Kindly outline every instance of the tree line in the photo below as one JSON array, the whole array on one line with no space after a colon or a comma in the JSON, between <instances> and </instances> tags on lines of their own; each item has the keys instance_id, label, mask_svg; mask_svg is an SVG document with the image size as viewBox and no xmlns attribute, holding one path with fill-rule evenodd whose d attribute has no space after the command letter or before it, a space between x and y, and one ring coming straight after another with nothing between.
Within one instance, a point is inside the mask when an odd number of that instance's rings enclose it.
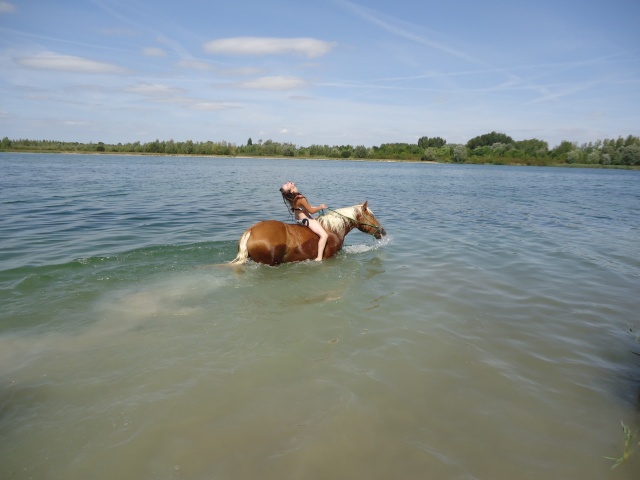
<instances>
[{"instance_id":1,"label":"tree line","mask_svg":"<svg viewBox=\"0 0 640 480\"><path fill-rule=\"evenodd\" d=\"M464 163L542 165L556 165L560 164L640 166L640 138L632 135L582 144L564 141L554 148L550 149L547 142L539 139L515 140L506 134L493 131L473 138L465 144L449 144L444 138L423 136L415 143L388 143L370 147L345 145L318 145L302 146L270 140L253 142L250 137L244 146L222 141L195 142L191 140L180 142L174 140L118 144L67 142L47 140L11 140L5 136L0 142L0 151L101 153L175 155L203 155L268 157L329 158L340 159L430 161L445 163Z\"/></svg>"}]
</instances>

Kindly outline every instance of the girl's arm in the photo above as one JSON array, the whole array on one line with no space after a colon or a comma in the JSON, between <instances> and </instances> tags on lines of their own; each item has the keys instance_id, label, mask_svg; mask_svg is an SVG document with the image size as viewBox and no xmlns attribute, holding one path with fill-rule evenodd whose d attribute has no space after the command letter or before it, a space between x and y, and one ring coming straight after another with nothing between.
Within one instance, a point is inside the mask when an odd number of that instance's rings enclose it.
<instances>
[{"instance_id":1,"label":"girl's arm","mask_svg":"<svg viewBox=\"0 0 640 480\"><path fill-rule=\"evenodd\" d=\"M326 209L327 207L324 203L317 207L314 207L309 204L305 197L301 197L296 203L312 214L314 214L321 210Z\"/></svg>"}]
</instances>

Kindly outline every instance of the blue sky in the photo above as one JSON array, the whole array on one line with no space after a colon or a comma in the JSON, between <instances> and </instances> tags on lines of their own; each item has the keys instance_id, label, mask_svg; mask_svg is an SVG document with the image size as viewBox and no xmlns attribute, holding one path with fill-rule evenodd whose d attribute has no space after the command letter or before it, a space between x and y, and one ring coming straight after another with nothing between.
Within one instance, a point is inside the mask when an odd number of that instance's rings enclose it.
<instances>
[{"instance_id":1,"label":"blue sky","mask_svg":"<svg viewBox=\"0 0 640 480\"><path fill-rule=\"evenodd\" d=\"M0 137L110 143L161 140L227 141L238 144L267 139L299 145L324 144L378 145L393 142L416 143L421 136L441 136L449 143L460 143L493 130L506 133L517 140L536 138L548 141L552 148L564 139L580 143L629 135L640 136L640 3L636 0L473 1L291 0L250 1L182 0L0 0Z\"/></svg>"}]
</instances>

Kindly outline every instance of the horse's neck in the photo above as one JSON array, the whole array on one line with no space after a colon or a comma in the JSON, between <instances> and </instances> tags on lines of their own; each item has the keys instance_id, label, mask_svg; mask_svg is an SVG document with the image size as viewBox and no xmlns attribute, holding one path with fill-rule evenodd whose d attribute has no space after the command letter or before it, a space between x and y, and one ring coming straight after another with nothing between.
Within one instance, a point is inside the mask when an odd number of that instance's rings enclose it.
<instances>
[{"instance_id":1,"label":"horse's neck","mask_svg":"<svg viewBox=\"0 0 640 480\"><path fill-rule=\"evenodd\" d=\"M346 235L355 227L351 224L348 224L343 228L338 231L333 231L334 234L338 237L340 241L341 246L344 242Z\"/></svg>"},{"instance_id":2,"label":"horse's neck","mask_svg":"<svg viewBox=\"0 0 640 480\"><path fill-rule=\"evenodd\" d=\"M337 228L331 228L331 232L333 232L340 240L341 245L343 243L346 236L349 232L355 228L354 222L350 221L345 221ZM345 219L344 215L337 213L335 214Z\"/></svg>"}]
</instances>

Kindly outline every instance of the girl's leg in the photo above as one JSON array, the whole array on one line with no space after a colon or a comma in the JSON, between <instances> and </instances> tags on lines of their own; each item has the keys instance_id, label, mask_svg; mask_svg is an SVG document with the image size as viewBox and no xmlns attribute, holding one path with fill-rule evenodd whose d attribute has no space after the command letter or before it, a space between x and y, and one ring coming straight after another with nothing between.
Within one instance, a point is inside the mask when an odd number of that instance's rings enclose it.
<instances>
[{"instance_id":1,"label":"girl's leg","mask_svg":"<svg viewBox=\"0 0 640 480\"><path fill-rule=\"evenodd\" d=\"M317 220L313 219L309 219L309 227L313 232L319 236L318 247L318 255L315 261L322 261L323 257L324 250L328 239L328 234Z\"/></svg>"}]
</instances>

